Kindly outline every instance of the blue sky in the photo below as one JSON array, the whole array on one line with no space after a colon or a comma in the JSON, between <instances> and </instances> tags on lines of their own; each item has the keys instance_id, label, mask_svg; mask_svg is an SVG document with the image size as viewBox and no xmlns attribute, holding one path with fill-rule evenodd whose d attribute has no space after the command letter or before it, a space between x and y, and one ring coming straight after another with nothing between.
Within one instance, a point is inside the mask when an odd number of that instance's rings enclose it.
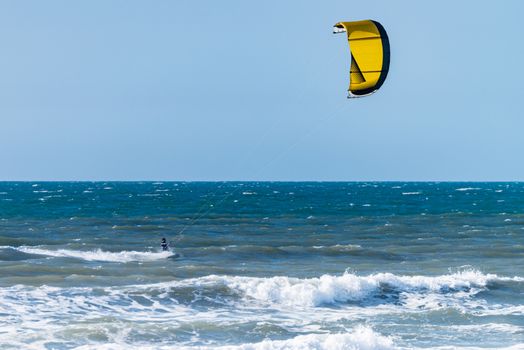
<instances>
[{"instance_id":1,"label":"blue sky","mask_svg":"<svg viewBox=\"0 0 524 350\"><path fill-rule=\"evenodd\" d=\"M0 131L0 180L453 180L524 180L524 121L523 114L524 88L523 1L331 1L44 1L1 1L0 6L0 109L2 124ZM392 56L389 78L379 92L368 98L346 100L350 56L344 36L330 33L335 22L373 18L383 24L390 37Z\"/></svg>"}]
</instances>

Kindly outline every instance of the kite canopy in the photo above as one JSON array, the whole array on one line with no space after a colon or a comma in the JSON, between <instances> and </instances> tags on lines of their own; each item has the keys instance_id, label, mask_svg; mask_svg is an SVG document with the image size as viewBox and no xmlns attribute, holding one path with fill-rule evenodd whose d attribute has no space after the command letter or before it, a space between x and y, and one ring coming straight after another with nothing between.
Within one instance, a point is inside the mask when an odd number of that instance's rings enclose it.
<instances>
[{"instance_id":1,"label":"kite canopy","mask_svg":"<svg viewBox=\"0 0 524 350\"><path fill-rule=\"evenodd\" d=\"M340 22L334 25L333 33L347 33L351 56L350 81L348 98L355 97L360 97L372 94L380 88L384 82L388 73L390 60L390 51L389 40L386 31L380 23L370 20L362 20L364 21L344 22Z\"/></svg>"}]
</instances>

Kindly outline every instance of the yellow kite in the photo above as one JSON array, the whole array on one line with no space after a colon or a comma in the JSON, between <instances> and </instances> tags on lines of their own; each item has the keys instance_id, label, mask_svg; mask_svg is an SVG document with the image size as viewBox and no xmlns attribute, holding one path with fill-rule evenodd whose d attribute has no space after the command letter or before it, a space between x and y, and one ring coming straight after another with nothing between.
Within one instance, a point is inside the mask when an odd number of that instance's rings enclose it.
<instances>
[{"instance_id":1,"label":"yellow kite","mask_svg":"<svg viewBox=\"0 0 524 350\"><path fill-rule=\"evenodd\" d=\"M333 33L347 33L351 56L350 81L348 98L365 96L374 93L381 87L385 80L388 73L390 60L390 49L389 40L386 31L380 23L370 20L362 20L364 21L340 22L334 25Z\"/></svg>"}]
</instances>

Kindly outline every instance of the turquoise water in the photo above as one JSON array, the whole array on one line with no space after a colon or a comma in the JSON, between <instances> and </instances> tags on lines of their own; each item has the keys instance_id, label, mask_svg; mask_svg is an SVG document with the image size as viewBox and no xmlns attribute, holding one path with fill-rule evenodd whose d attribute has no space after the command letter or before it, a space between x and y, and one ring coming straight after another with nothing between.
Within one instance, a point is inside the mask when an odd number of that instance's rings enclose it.
<instances>
[{"instance_id":1,"label":"turquoise water","mask_svg":"<svg viewBox=\"0 0 524 350\"><path fill-rule=\"evenodd\" d=\"M79 182L4 182L0 184L0 348L105 349L335 349L524 348L524 183L287 183ZM165 237L171 242L171 252L160 251L160 238Z\"/></svg>"}]
</instances>

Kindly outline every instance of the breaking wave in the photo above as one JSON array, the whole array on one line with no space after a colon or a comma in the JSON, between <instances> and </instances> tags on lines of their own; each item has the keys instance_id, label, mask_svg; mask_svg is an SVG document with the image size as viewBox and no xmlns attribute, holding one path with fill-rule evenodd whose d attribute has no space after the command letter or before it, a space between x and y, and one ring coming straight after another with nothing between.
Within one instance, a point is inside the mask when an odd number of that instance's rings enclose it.
<instances>
[{"instance_id":1,"label":"breaking wave","mask_svg":"<svg viewBox=\"0 0 524 350\"><path fill-rule=\"evenodd\" d=\"M325 275L318 278L311 278L301 279L282 276L266 278L214 276L209 276L197 280L201 282L208 282L222 283L230 288L241 292L247 297L264 302L301 306L318 306L361 301L375 296L382 298L388 295L398 295L398 293L424 293L443 294L457 292L466 292L470 294L474 294L485 288L490 282L505 281L523 282L524 278L516 277L510 278L498 276L494 274L484 274L478 271L472 270L458 272L453 274L430 277L426 276L399 276L389 273L382 273L360 276L350 273L345 273L341 276Z\"/></svg>"},{"instance_id":2,"label":"breaking wave","mask_svg":"<svg viewBox=\"0 0 524 350\"><path fill-rule=\"evenodd\" d=\"M340 276L326 275L316 278L296 278L283 276L267 277L221 276L215 275L147 285L134 285L125 287L128 291L151 294L169 293L180 303L188 305L199 301L192 296L199 295L202 300L228 304L255 306L252 301L256 301L259 307L270 305L287 308L302 308L351 305L365 309L380 305L387 306L389 311L393 308L398 310L420 310L454 308L466 313L485 314L524 314L524 308L517 305L486 305L480 300L474 298L479 292L489 291L491 287L496 288L497 284L519 284L524 282L523 277L500 277L494 274L484 274L475 270L469 270L446 275L434 276L400 276L389 273L382 273L360 276L347 272ZM184 295L192 297L183 301Z\"/></svg>"}]
</instances>

